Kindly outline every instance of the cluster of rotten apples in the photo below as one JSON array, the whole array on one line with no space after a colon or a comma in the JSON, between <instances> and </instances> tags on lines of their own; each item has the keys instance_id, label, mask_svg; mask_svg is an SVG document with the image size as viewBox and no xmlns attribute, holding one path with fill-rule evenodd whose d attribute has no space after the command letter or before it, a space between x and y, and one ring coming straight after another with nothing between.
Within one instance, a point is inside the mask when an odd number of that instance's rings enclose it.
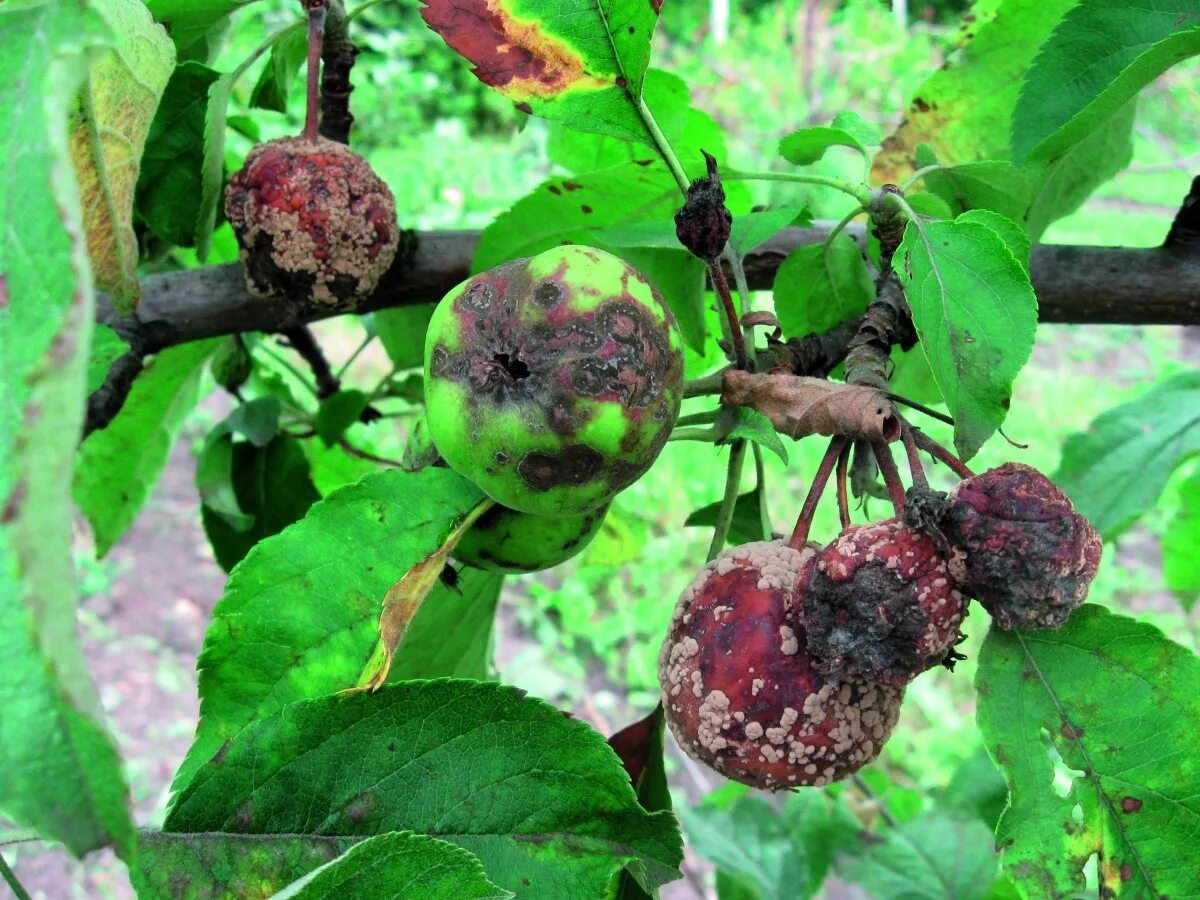
<instances>
[{"instance_id":1,"label":"cluster of rotten apples","mask_svg":"<svg viewBox=\"0 0 1200 900\"><path fill-rule=\"evenodd\" d=\"M806 541L807 524L789 539L751 543L725 550L702 570L678 602L660 657L660 674L667 721L686 752L733 780L770 790L823 785L850 775L877 756L896 723L907 683L920 673L940 664L952 666L970 596L978 600L1002 629L1059 627L1083 600L1100 560L1101 543L1096 531L1048 479L1030 466L1013 462L961 481L947 497L920 484L911 489L901 515L885 521L847 527L825 548Z\"/></svg>"}]
</instances>

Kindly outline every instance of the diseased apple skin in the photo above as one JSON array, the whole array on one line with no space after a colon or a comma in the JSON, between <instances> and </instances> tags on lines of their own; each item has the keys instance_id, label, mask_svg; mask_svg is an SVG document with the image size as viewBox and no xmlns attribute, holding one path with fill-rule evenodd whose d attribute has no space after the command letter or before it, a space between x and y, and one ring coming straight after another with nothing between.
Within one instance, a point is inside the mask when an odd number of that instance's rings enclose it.
<instances>
[{"instance_id":1,"label":"diseased apple skin","mask_svg":"<svg viewBox=\"0 0 1200 900\"><path fill-rule=\"evenodd\" d=\"M802 622L806 588L816 556L816 547L795 550L778 541L749 543L728 549L705 566L679 598L660 656L659 675L667 721L680 746L691 756L735 781L771 791L807 785L822 786L845 777L875 759L896 723L905 688L873 683L857 677L824 675L813 667Z\"/></svg>"},{"instance_id":2,"label":"diseased apple skin","mask_svg":"<svg viewBox=\"0 0 1200 900\"><path fill-rule=\"evenodd\" d=\"M541 571L565 562L585 549L602 527L608 506L574 517L549 517L520 512L497 505L483 514L465 534L453 552L453 556L462 563L496 573L517 574Z\"/></svg>"},{"instance_id":3,"label":"diseased apple skin","mask_svg":"<svg viewBox=\"0 0 1200 900\"><path fill-rule=\"evenodd\" d=\"M678 327L668 305L644 275L614 255L591 248L571 244L485 270L452 290L437 306L426 335L425 394L430 435L446 462L501 504L518 511L547 516L577 516L600 507L643 474L661 451L677 418L682 395L683 349Z\"/></svg>"}]
</instances>

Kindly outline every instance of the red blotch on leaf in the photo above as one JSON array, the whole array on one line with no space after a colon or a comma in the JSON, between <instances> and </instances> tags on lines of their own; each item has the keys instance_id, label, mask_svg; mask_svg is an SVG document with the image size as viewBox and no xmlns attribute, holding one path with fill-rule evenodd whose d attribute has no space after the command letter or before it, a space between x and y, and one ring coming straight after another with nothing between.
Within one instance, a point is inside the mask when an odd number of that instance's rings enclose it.
<instances>
[{"instance_id":1,"label":"red blotch on leaf","mask_svg":"<svg viewBox=\"0 0 1200 900\"><path fill-rule=\"evenodd\" d=\"M608 738L608 743L617 754L632 783L636 787L643 776L651 751L656 739L656 712L651 714L615 733Z\"/></svg>"},{"instance_id":2,"label":"red blotch on leaf","mask_svg":"<svg viewBox=\"0 0 1200 900\"><path fill-rule=\"evenodd\" d=\"M1140 799L1130 796L1125 796L1121 801L1122 810L1126 813L1137 813L1142 807L1143 803Z\"/></svg>"}]
</instances>

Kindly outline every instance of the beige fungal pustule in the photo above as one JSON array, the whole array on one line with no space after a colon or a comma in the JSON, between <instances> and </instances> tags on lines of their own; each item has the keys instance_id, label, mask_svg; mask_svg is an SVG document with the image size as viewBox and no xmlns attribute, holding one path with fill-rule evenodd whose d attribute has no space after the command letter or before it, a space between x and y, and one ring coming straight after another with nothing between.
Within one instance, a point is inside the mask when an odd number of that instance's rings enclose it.
<instances>
[{"instance_id":1,"label":"beige fungal pustule","mask_svg":"<svg viewBox=\"0 0 1200 900\"><path fill-rule=\"evenodd\" d=\"M846 777L876 757L896 722L904 688L822 675L811 666L802 622L804 595L816 555L814 547L796 551L780 541L750 543L729 549L705 566L679 599L660 658L660 677L667 720L678 742L688 754L734 780L770 791L826 783Z\"/></svg>"}]
</instances>

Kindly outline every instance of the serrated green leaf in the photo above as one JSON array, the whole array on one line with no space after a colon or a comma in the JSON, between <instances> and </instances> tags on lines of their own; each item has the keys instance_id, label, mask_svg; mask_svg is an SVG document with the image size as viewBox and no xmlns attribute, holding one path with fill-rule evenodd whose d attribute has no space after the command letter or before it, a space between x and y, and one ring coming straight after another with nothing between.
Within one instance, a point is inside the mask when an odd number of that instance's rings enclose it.
<instances>
[{"instance_id":1,"label":"serrated green leaf","mask_svg":"<svg viewBox=\"0 0 1200 900\"><path fill-rule=\"evenodd\" d=\"M233 75L222 75L208 87L204 118L202 163L200 168L199 204L195 226L194 240L197 256L201 262L206 260L212 245L212 235L215 227L218 209L223 199L225 179L225 153L226 119L234 82Z\"/></svg>"},{"instance_id":2,"label":"serrated green leaf","mask_svg":"<svg viewBox=\"0 0 1200 900\"><path fill-rule=\"evenodd\" d=\"M262 447L246 442L233 443L227 436L221 443L227 447L228 459L220 459L226 480L219 485L224 504L217 504L200 480L206 454L198 462L197 479L202 501L202 522L218 563L227 573L259 542L299 520L320 497L311 480L308 461L298 440L285 435L277 435Z\"/></svg>"},{"instance_id":3,"label":"serrated green leaf","mask_svg":"<svg viewBox=\"0 0 1200 900\"><path fill-rule=\"evenodd\" d=\"M864 147L869 149L880 145L882 138L878 128L865 120L853 111L847 110L836 115L831 123L832 128L840 129L849 133Z\"/></svg>"},{"instance_id":4,"label":"serrated green leaf","mask_svg":"<svg viewBox=\"0 0 1200 900\"><path fill-rule=\"evenodd\" d=\"M89 355L86 384L86 391L89 395L102 385L112 364L129 350L130 346L121 339L113 329L106 325L98 323L94 326L91 339L91 351Z\"/></svg>"},{"instance_id":5,"label":"serrated green leaf","mask_svg":"<svg viewBox=\"0 0 1200 900\"><path fill-rule=\"evenodd\" d=\"M374 313L374 322L378 336L394 367L400 370L419 367L423 364L425 335L436 304L427 303L380 310Z\"/></svg>"},{"instance_id":6,"label":"serrated green leaf","mask_svg":"<svg viewBox=\"0 0 1200 900\"><path fill-rule=\"evenodd\" d=\"M118 40L115 46L92 62L70 117L69 147L77 178L88 250L97 288L108 293L119 313L129 314L141 296L137 278L138 247L132 223L134 195L144 143L161 96L174 67L174 48L162 27L154 22L141 0L104 0L93 4Z\"/></svg>"},{"instance_id":7,"label":"serrated green leaf","mask_svg":"<svg viewBox=\"0 0 1200 900\"><path fill-rule=\"evenodd\" d=\"M942 812L933 812L876 834L856 852L840 857L837 869L839 877L863 888L873 900L940 900L950 897L960 900L983 900L996 877L996 861L993 837L988 827L979 821L954 818Z\"/></svg>"},{"instance_id":8,"label":"serrated green leaf","mask_svg":"<svg viewBox=\"0 0 1200 900\"><path fill-rule=\"evenodd\" d=\"M169 243L184 246L193 246L200 208L200 189L204 156L204 127L209 88L221 77L219 73L197 62L184 62L176 68L168 83L148 134L137 186L136 207L138 216L155 235Z\"/></svg>"},{"instance_id":9,"label":"serrated green leaf","mask_svg":"<svg viewBox=\"0 0 1200 900\"><path fill-rule=\"evenodd\" d=\"M307 30L303 27L299 27L279 40L272 46L268 61L251 93L250 100L251 107L286 113L291 89L297 78L307 53Z\"/></svg>"},{"instance_id":10,"label":"serrated green leaf","mask_svg":"<svg viewBox=\"0 0 1200 900\"><path fill-rule=\"evenodd\" d=\"M215 339L177 346L158 354L136 378L132 389L118 415L102 430L94 431L81 445L76 459L72 493L76 503L92 527L98 557L106 554L136 518L161 473L180 429L199 399L199 387L206 362L219 342Z\"/></svg>"},{"instance_id":11,"label":"serrated green leaf","mask_svg":"<svg viewBox=\"0 0 1200 900\"><path fill-rule=\"evenodd\" d=\"M1115 0L1082 0L1068 12L1035 57L1025 77L1012 120L1012 152L1017 164L1032 156L1042 159L1054 158L1084 138L1113 115L1147 85L1173 65L1200 52L1200 6L1193 0L1147 0L1134 6Z\"/></svg>"},{"instance_id":12,"label":"serrated green leaf","mask_svg":"<svg viewBox=\"0 0 1200 900\"><path fill-rule=\"evenodd\" d=\"M664 761L665 716L661 702L649 715L609 737L608 743L618 755L633 784L639 805L648 812L672 811L672 803ZM653 895L647 892L628 871L622 871L615 900L649 900Z\"/></svg>"},{"instance_id":13,"label":"serrated green leaf","mask_svg":"<svg viewBox=\"0 0 1200 900\"><path fill-rule=\"evenodd\" d=\"M449 469L428 469L412 473L388 469L337 490L311 507L303 519L255 546L231 574L223 597L216 606L200 658L201 716L194 744L175 779L177 790L242 726L293 701L345 689L354 684L375 643L381 604L387 591L406 571L441 545L444 535L484 497L477 487ZM395 666L402 669L426 610L438 610L446 595L434 592L415 619ZM451 643L454 629L448 627L437 640ZM419 674L448 674L443 669Z\"/></svg>"},{"instance_id":14,"label":"serrated green leaf","mask_svg":"<svg viewBox=\"0 0 1200 900\"><path fill-rule=\"evenodd\" d=\"M840 128L819 126L800 129L785 136L779 143L778 152L787 161L795 165L810 165L820 160L830 147L843 146L852 149L864 156L868 156L867 150L854 134Z\"/></svg>"},{"instance_id":15,"label":"serrated green leaf","mask_svg":"<svg viewBox=\"0 0 1200 900\"><path fill-rule=\"evenodd\" d=\"M125 776L77 641L69 472L84 418L84 390L94 311L94 293L83 236L80 200L72 170L65 125L71 101L86 75L88 59L112 46L112 37L102 18L80 0L0 5L0 27L5 49L0 64L0 159L0 343L4 360L0 370L0 654L0 806L8 819L62 844L75 856L111 843L124 860L134 859L134 835Z\"/></svg>"},{"instance_id":16,"label":"serrated green leaf","mask_svg":"<svg viewBox=\"0 0 1200 900\"><path fill-rule=\"evenodd\" d=\"M764 531L762 515L762 493L757 487L752 491L739 495L735 503L734 512L727 543L731 546L755 541L770 540L772 535ZM717 501L691 513L684 522L684 527L714 527L717 522L722 501Z\"/></svg>"},{"instance_id":17,"label":"serrated green leaf","mask_svg":"<svg viewBox=\"0 0 1200 900\"><path fill-rule=\"evenodd\" d=\"M450 47L474 64L473 75L529 113L563 122L577 129L650 144L654 143L639 113L636 101L641 95L650 52L650 41L658 19L658 5L617 0L592 0L584 5L553 0L423 0L422 18Z\"/></svg>"},{"instance_id":18,"label":"serrated green leaf","mask_svg":"<svg viewBox=\"0 0 1200 900\"><path fill-rule=\"evenodd\" d=\"M315 431L327 447L332 447L341 439L347 429L357 422L361 414L368 404L368 398L362 391L355 389L340 390L321 401L314 422Z\"/></svg>"},{"instance_id":19,"label":"serrated green leaf","mask_svg":"<svg viewBox=\"0 0 1200 900\"><path fill-rule=\"evenodd\" d=\"M400 831L379 835L358 843L342 855L275 894L271 900L343 900L348 897L371 898L391 898L420 897L424 900L506 900L516 895L493 884L488 879L479 859L467 850L450 843L412 832Z\"/></svg>"},{"instance_id":20,"label":"serrated green leaf","mask_svg":"<svg viewBox=\"0 0 1200 900\"><path fill-rule=\"evenodd\" d=\"M722 439L721 443L729 443L741 439L752 441L770 450L778 456L785 465L789 462L787 450L773 424L766 416L753 409L744 406L735 408L731 415L732 420L730 430Z\"/></svg>"},{"instance_id":21,"label":"serrated green leaf","mask_svg":"<svg viewBox=\"0 0 1200 900\"><path fill-rule=\"evenodd\" d=\"M1185 896L1196 892L1200 846L1189 839L1200 819L1200 766L1195 750L1195 727L1200 718L1200 660L1151 626L1086 604L1058 631L990 631L980 653L976 679L978 724L989 750L1008 782L1011 799L997 830L1005 872L1027 896L1065 896L1085 889L1084 863L1097 853L1101 893L1134 897Z\"/></svg>"},{"instance_id":22,"label":"serrated green leaf","mask_svg":"<svg viewBox=\"0 0 1200 900\"><path fill-rule=\"evenodd\" d=\"M457 679L388 685L374 693L349 694L294 703L272 715L255 720L233 738L219 758L201 768L167 815L166 830L200 832L237 829L240 833L283 834L371 835L407 828L456 844L479 856L494 883L546 900L603 895L615 873L625 866L649 891L677 876L683 847L671 814L642 810L617 757L594 729L513 688Z\"/></svg>"},{"instance_id":23,"label":"serrated green leaf","mask_svg":"<svg viewBox=\"0 0 1200 900\"><path fill-rule=\"evenodd\" d=\"M990 210L1015 221L1022 221L1033 197L1028 174L1005 161L988 160L948 167L925 174L925 182L929 189L950 204L953 215L972 210Z\"/></svg>"},{"instance_id":24,"label":"serrated green leaf","mask_svg":"<svg viewBox=\"0 0 1200 900\"><path fill-rule=\"evenodd\" d=\"M139 899L223 897L238 880L252 882L262 897L266 897L340 855L358 842L360 838L341 838L310 835L265 836L215 833L167 833L145 830L138 834L138 863L129 873Z\"/></svg>"},{"instance_id":25,"label":"serrated green leaf","mask_svg":"<svg viewBox=\"0 0 1200 900\"><path fill-rule=\"evenodd\" d=\"M893 264L905 289L915 327L936 380L955 422L954 444L961 458L969 459L1004 420L1011 398L1013 381L1031 354L1037 323L1037 303L1027 274L996 232L976 222L956 220L952 222L909 223Z\"/></svg>"},{"instance_id":26,"label":"serrated green leaf","mask_svg":"<svg viewBox=\"0 0 1200 900\"><path fill-rule=\"evenodd\" d=\"M774 289L775 313L787 337L798 337L825 330L845 320L862 314L875 296L875 287L859 247L851 237L839 234L826 248L823 244L804 245L795 249L781 264L775 276Z\"/></svg>"},{"instance_id":27,"label":"serrated green leaf","mask_svg":"<svg viewBox=\"0 0 1200 900\"><path fill-rule=\"evenodd\" d=\"M1179 509L1168 526L1162 540L1163 566L1164 579L1168 588L1173 591L1186 611L1190 611L1200 597L1200 469L1179 485Z\"/></svg>"},{"instance_id":28,"label":"serrated green leaf","mask_svg":"<svg viewBox=\"0 0 1200 900\"><path fill-rule=\"evenodd\" d=\"M729 246L739 257L743 257L787 227L794 225L809 225L812 220L806 205L793 204L770 208L756 212L744 213L734 219L729 238Z\"/></svg>"},{"instance_id":29,"label":"serrated green leaf","mask_svg":"<svg viewBox=\"0 0 1200 900\"><path fill-rule=\"evenodd\" d=\"M1064 444L1061 463L1053 478L1105 539L1112 539L1154 505L1176 465L1200 452L1200 372L1184 372L1157 385L1136 399L1101 413L1084 432L1071 435Z\"/></svg>"},{"instance_id":30,"label":"serrated green leaf","mask_svg":"<svg viewBox=\"0 0 1200 900\"><path fill-rule=\"evenodd\" d=\"M1029 273L1031 244L1028 234L1017 223L990 209L974 209L963 213L955 220L959 222L974 222L989 228L997 234L1025 271Z\"/></svg>"}]
</instances>

